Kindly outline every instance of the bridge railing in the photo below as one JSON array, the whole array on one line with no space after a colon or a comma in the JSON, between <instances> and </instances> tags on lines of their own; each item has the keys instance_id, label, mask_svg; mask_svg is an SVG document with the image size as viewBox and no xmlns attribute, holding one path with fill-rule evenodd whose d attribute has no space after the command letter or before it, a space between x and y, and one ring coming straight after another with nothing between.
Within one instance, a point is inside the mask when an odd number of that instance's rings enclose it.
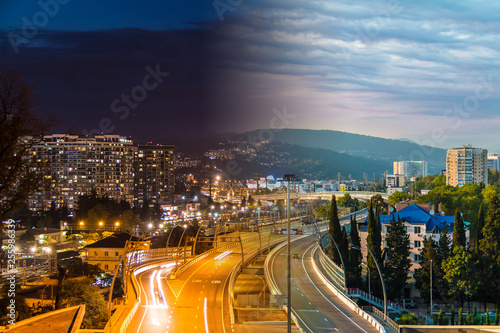
<instances>
[{"instance_id":1,"label":"bridge railing","mask_svg":"<svg viewBox=\"0 0 500 333\"><path fill-rule=\"evenodd\" d=\"M321 265L327 274L327 278L340 290L344 293L346 293L346 283L345 279L344 270L334 263L325 252L323 248L320 245L319 250L319 258Z\"/></svg>"}]
</instances>

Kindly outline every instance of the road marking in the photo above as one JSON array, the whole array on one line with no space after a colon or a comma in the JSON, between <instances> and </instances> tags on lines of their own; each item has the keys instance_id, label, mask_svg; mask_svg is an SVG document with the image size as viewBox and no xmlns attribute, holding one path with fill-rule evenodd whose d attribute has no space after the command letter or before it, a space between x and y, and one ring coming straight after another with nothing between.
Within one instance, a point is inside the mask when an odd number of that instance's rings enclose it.
<instances>
[{"instance_id":1,"label":"road marking","mask_svg":"<svg viewBox=\"0 0 500 333\"><path fill-rule=\"evenodd\" d=\"M349 317L325 296L314 283L310 277L306 269L304 264L304 260L302 260L302 264L305 272L311 283L325 299L341 313L355 325L361 330L366 333L368 333L367 331L362 328L355 322ZM306 251L306 252L311 250L309 249L314 246L319 246L316 244L314 244L310 246ZM312 250L311 252L311 259L315 260L314 259L312 256Z\"/></svg>"},{"instance_id":2,"label":"road marking","mask_svg":"<svg viewBox=\"0 0 500 333\"><path fill-rule=\"evenodd\" d=\"M204 315L205 327L206 333L209 333L208 326L207 309L207 298L205 298L204 303Z\"/></svg>"},{"instance_id":3,"label":"road marking","mask_svg":"<svg viewBox=\"0 0 500 333\"><path fill-rule=\"evenodd\" d=\"M172 293L173 291L175 297L178 298L184 287L187 283L189 281L190 281L194 274L204 266L209 263L213 263L212 262L211 260L208 260L199 267L184 281L184 282L176 280L167 280L167 284L168 282L169 284L170 289L172 289L172 286L170 286L171 281L176 281L182 283L182 287L177 291L178 290L172 290Z\"/></svg>"}]
</instances>

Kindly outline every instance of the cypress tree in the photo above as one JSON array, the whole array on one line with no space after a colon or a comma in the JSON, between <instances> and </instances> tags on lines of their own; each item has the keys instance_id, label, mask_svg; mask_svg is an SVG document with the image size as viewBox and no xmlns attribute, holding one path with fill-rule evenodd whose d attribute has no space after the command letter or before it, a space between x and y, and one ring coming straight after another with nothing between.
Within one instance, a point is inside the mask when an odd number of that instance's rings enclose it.
<instances>
[{"instance_id":1,"label":"cypress tree","mask_svg":"<svg viewBox=\"0 0 500 333\"><path fill-rule=\"evenodd\" d=\"M338 247L340 247L342 240L342 233L340 223L339 221L337 208L336 199L335 195L332 195L332 199L331 201L330 208L328 216L329 220L330 249L332 256L333 261L339 266L341 265L341 262L337 248ZM333 239L337 246L333 243Z\"/></svg>"},{"instance_id":2,"label":"cypress tree","mask_svg":"<svg viewBox=\"0 0 500 333\"><path fill-rule=\"evenodd\" d=\"M140 218L142 222L150 221L150 211L149 202L147 198L145 198L140 212Z\"/></svg>"},{"instance_id":3,"label":"cypress tree","mask_svg":"<svg viewBox=\"0 0 500 333\"><path fill-rule=\"evenodd\" d=\"M386 237L387 247L385 250L386 256L386 261L384 269L387 294L389 299L399 298L401 291L407 283L408 279L408 272L411 266L410 251L410 243L409 236L403 223L400 219L396 220L394 214Z\"/></svg>"},{"instance_id":4,"label":"cypress tree","mask_svg":"<svg viewBox=\"0 0 500 333\"><path fill-rule=\"evenodd\" d=\"M484 213L483 204L481 203L479 208L477 225L475 238L474 245L474 250L476 254L480 254L480 245L479 243L482 238L482 231L485 225L485 217Z\"/></svg>"},{"instance_id":5,"label":"cypress tree","mask_svg":"<svg viewBox=\"0 0 500 333\"><path fill-rule=\"evenodd\" d=\"M360 250L353 248L349 250L349 275L348 280L350 288L362 288L363 285L362 280L362 269L361 265L362 259L362 254ZM355 247L360 247L360 239L357 226L356 217L351 216L350 227L350 241Z\"/></svg>"},{"instance_id":6,"label":"cypress tree","mask_svg":"<svg viewBox=\"0 0 500 333\"><path fill-rule=\"evenodd\" d=\"M487 221L482 231L482 238L479 242L481 251L489 260L496 261L500 253L500 201L498 196L494 196L491 200L488 209L485 221Z\"/></svg>"},{"instance_id":7,"label":"cypress tree","mask_svg":"<svg viewBox=\"0 0 500 333\"><path fill-rule=\"evenodd\" d=\"M344 226L342 229L342 237L340 245L340 250L342 257L343 261L344 259L344 265L347 266L342 268L347 271L347 267L349 267L348 247L349 243L348 244L347 234L345 228Z\"/></svg>"},{"instance_id":8,"label":"cypress tree","mask_svg":"<svg viewBox=\"0 0 500 333\"><path fill-rule=\"evenodd\" d=\"M460 308L458 313L459 319L459 325L464 325L463 312L463 308Z\"/></svg>"},{"instance_id":9,"label":"cypress tree","mask_svg":"<svg viewBox=\"0 0 500 333\"><path fill-rule=\"evenodd\" d=\"M466 241L464 224L463 219L459 211L456 208L455 215L455 219L453 233L453 248L460 246L466 247Z\"/></svg>"},{"instance_id":10,"label":"cypress tree","mask_svg":"<svg viewBox=\"0 0 500 333\"><path fill-rule=\"evenodd\" d=\"M382 297L382 289L380 280L375 261L381 266L382 262L381 257L382 259L381 241L380 222L375 219L374 212L370 203L368 218L368 227L367 244L368 248L372 251L374 258L368 253L367 256L367 262L370 269L371 283L372 284L371 289L377 297Z\"/></svg>"}]
</instances>

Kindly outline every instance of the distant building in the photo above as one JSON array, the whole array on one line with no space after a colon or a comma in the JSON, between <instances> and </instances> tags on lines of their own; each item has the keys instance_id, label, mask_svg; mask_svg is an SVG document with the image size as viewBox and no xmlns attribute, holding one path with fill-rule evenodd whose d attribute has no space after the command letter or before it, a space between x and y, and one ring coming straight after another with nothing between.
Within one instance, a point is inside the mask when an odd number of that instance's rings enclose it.
<instances>
[{"instance_id":1,"label":"distant building","mask_svg":"<svg viewBox=\"0 0 500 333\"><path fill-rule=\"evenodd\" d=\"M405 175L408 180L418 177L424 177L428 175L428 165L427 161L394 161L393 164L393 171L394 175Z\"/></svg>"},{"instance_id":2,"label":"distant building","mask_svg":"<svg viewBox=\"0 0 500 333\"><path fill-rule=\"evenodd\" d=\"M174 176L174 146L170 145L140 145L135 148L134 159L134 167L135 171L134 184L134 204L137 206L142 206L144 199L148 198L149 203L170 204L174 203L174 185L175 181Z\"/></svg>"},{"instance_id":3,"label":"distant building","mask_svg":"<svg viewBox=\"0 0 500 333\"><path fill-rule=\"evenodd\" d=\"M488 154L486 149L474 148L470 145L464 145L463 147L450 149L447 151L446 170L446 177L447 185L454 186L462 186L466 184L479 184L482 182L487 185L488 181Z\"/></svg>"},{"instance_id":4,"label":"distant building","mask_svg":"<svg viewBox=\"0 0 500 333\"><path fill-rule=\"evenodd\" d=\"M389 187L405 187L406 185L406 178L404 174L396 174L394 175L387 175L386 178L386 186Z\"/></svg>"},{"instance_id":5,"label":"distant building","mask_svg":"<svg viewBox=\"0 0 500 333\"><path fill-rule=\"evenodd\" d=\"M380 215L380 219L382 236L382 248L387 248L386 238L393 216L396 220L401 219L404 223L410 238L410 257L412 264L410 268L410 272L411 276L410 283L414 282L413 278L415 271L421 268L420 263L420 252L423 247L423 240L430 237L437 242L440 238L442 229L446 227L448 231L448 235L451 240L453 236L454 216L444 216L440 204L436 211L434 205L427 203L419 203L415 204L403 203L398 203L395 208L394 212L388 215ZM366 249L367 243L367 225L368 219L366 219L364 224L360 226L359 231L362 247ZM417 296L417 290L412 286L408 285L404 291L404 297L408 298ZM469 243L469 233L468 224L466 221L466 242ZM366 253L363 253L364 257L363 259L366 263Z\"/></svg>"},{"instance_id":6,"label":"distant building","mask_svg":"<svg viewBox=\"0 0 500 333\"><path fill-rule=\"evenodd\" d=\"M125 200L131 204L133 203L133 143L131 139L120 135L97 135L90 137L79 135L61 134L45 135L29 150L27 158L50 163L51 173L46 177L50 184L49 190L34 193L28 197L28 205L32 210L37 211L49 208L52 202L56 202L56 207L60 207L65 203L70 211L74 211L78 196L88 193L94 188L100 195L104 195L117 200Z\"/></svg>"},{"instance_id":7,"label":"distant building","mask_svg":"<svg viewBox=\"0 0 500 333\"><path fill-rule=\"evenodd\" d=\"M499 161L498 154L496 153L488 153L488 169L491 170L496 169L494 170L499 170Z\"/></svg>"}]
</instances>

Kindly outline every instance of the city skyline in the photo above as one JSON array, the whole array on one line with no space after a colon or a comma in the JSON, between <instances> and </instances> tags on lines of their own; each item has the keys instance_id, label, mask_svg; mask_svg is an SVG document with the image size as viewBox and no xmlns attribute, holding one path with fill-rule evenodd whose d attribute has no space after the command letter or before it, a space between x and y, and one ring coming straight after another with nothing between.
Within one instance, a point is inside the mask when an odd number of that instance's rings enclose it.
<instances>
[{"instance_id":1,"label":"city skyline","mask_svg":"<svg viewBox=\"0 0 500 333\"><path fill-rule=\"evenodd\" d=\"M414 3L377 1L339 2L270 1L242 2L225 11L217 10L212 3L186 2L174 5L156 2L146 8L133 1L122 3L112 1L102 7L96 2L71 2L46 10L36 3L26 6L7 1L2 3L0 44L3 48L0 67L17 70L27 82L35 86L41 115L54 114L62 121L51 133L72 132L82 135L102 128L110 134L130 135L140 141L152 140L168 144L165 140L174 137L192 137L273 127L271 120L277 112L293 115L285 126L291 128L328 129L388 138L405 139L446 149L470 143L494 153L499 150L497 129L500 118L496 111L500 96L499 52L500 26L496 17L498 4L491 2L472 3L424 2ZM26 21L38 23L36 34L24 35L22 28ZM136 98L123 98L134 93Z\"/></svg>"}]
</instances>

